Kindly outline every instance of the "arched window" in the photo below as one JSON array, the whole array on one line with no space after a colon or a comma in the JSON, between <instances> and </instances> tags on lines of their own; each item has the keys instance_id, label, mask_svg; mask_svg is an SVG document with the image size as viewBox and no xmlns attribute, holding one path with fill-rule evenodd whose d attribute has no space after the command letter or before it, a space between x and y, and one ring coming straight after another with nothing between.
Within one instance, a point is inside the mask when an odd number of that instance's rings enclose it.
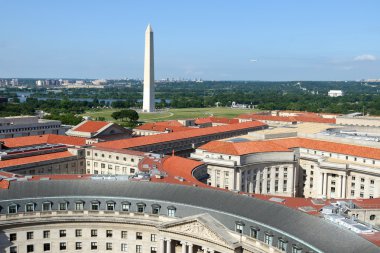
<instances>
[{"instance_id":1,"label":"arched window","mask_svg":"<svg viewBox=\"0 0 380 253\"><path fill-rule=\"evenodd\" d=\"M67 211L68 207L68 201L64 200L64 201L59 202L59 205L58 210L61 211Z\"/></svg>"},{"instance_id":2,"label":"arched window","mask_svg":"<svg viewBox=\"0 0 380 253\"><path fill-rule=\"evenodd\" d=\"M141 203L137 203L137 212L140 213L144 213L146 205L145 203L139 202Z\"/></svg>"},{"instance_id":3,"label":"arched window","mask_svg":"<svg viewBox=\"0 0 380 253\"><path fill-rule=\"evenodd\" d=\"M76 201L75 202L75 210L78 211L83 211L84 207L84 203L86 203L82 200L78 200Z\"/></svg>"},{"instance_id":4,"label":"arched window","mask_svg":"<svg viewBox=\"0 0 380 253\"><path fill-rule=\"evenodd\" d=\"M131 203L127 201L124 201L120 204L122 205L121 208L122 206L121 210L125 212L129 212L130 210Z\"/></svg>"},{"instance_id":5,"label":"arched window","mask_svg":"<svg viewBox=\"0 0 380 253\"><path fill-rule=\"evenodd\" d=\"M159 204L152 204L152 214L159 214L161 207Z\"/></svg>"},{"instance_id":6,"label":"arched window","mask_svg":"<svg viewBox=\"0 0 380 253\"><path fill-rule=\"evenodd\" d=\"M287 247L288 241L284 238L280 237L278 240L278 249L280 249L280 250L285 252L287 251Z\"/></svg>"},{"instance_id":7,"label":"arched window","mask_svg":"<svg viewBox=\"0 0 380 253\"><path fill-rule=\"evenodd\" d=\"M42 207L42 211L51 211L52 209L52 202L50 201L45 201L44 203L43 201Z\"/></svg>"},{"instance_id":8,"label":"arched window","mask_svg":"<svg viewBox=\"0 0 380 253\"><path fill-rule=\"evenodd\" d=\"M299 246L295 244L293 244L292 247L292 253L302 253L302 248Z\"/></svg>"},{"instance_id":9,"label":"arched window","mask_svg":"<svg viewBox=\"0 0 380 253\"><path fill-rule=\"evenodd\" d=\"M377 215L372 214L374 215L370 215L370 220L375 220L376 216Z\"/></svg>"},{"instance_id":10,"label":"arched window","mask_svg":"<svg viewBox=\"0 0 380 253\"><path fill-rule=\"evenodd\" d=\"M250 236L256 239L258 239L259 235L260 228L259 227L255 227L251 226L250 231Z\"/></svg>"},{"instance_id":11,"label":"arched window","mask_svg":"<svg viewBox=\"0 0 380 253\"><path fill-rule=\"evenodd\" d=\"M272 246L273 240L274 235L270 232L265 232L264 235L264 242L269 245Z\"/></svg>"},{"instance_id":12,"label":"arched window","mask_svg":"<svg viewBox=\"0 0 380 253\"><path fill-rule=\"evenodd\" d=\"M115 209L116 202L112 200L110 200L106 202L107 207L107 211L114 211Z\"/></svg>"},{"instance_id":13,"label":"arched window","mask_svg":"<svg viewBox=\"0 0 380 253\"><path fill-rule=\"evenodd\" d=\"M91 203L91 210L94 211L98 211L100 208L100 201L98 200L92 200Z\"/></svg>"},{"instance_id":14,"label":"arched window","mask_svg":"<svg viewBox=\"0 0 380 253\"><path fill-rule=\"evenodd\" d=\"M245 226L244 222L240 221L236 221L235 224L235 231L241 234L244 232L244 226Z\"/></svg>"},{"instance_id":15,"label":"arched window","mask_svg":"<svg viewBox=\"0 0 380 253\"><path fill-rule=\"evenodd\" d=\"M13 203L9 205L8 208L8 213L11 214L16 214L18 210L18 205L14 203Z\"/></svg>"},{"instance_id":16,"label":"arched window","mask_svg":"<svg viewBox=\"0 0 380 253\"><path fill-rule=\"evenodd\" d=\"M35 207L35 203L31 202L30 202L26 204L25 207L25 212L34 212Z\"/></svg>"},{"instance_id":17,"label":"arched window","mask_svg":"<svg viewBox=\"0 0 380 253\"><path fill-rule=\"evenodd\" d=\"M171 217L175 217L176 215L176 207L172 206L169 206L167 207L168 211L168 216Z\"/></svg>"}]
</instances>

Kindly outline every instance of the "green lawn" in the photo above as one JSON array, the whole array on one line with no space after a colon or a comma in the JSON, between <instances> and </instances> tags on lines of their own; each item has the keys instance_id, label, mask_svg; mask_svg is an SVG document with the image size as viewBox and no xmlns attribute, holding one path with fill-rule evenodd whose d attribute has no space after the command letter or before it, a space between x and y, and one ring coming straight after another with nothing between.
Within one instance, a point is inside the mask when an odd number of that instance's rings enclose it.
<instances>
[{"instance_id":1,"label":"green lawn","mask_svg":"<svg viewBox=\"0 0 380 253\"><path fill-rule=\"evenodd\" d=\"M151 122L169 120L196 118L207 117L213 115L213 116L224 117L232 118L236 116L245 113L249 113L256 112L259 110L247 109L233 109L225 107L215 107L213 108L193 108L173 109L152 113L143 113L139 112L140 117L139 121L147 122ZM94 119L98 117L103 117L109 121L113 121L117 122L110 115L115 111L121 110L119 109L97 109L95 110L91 110L81 115L84 116L89 116Z\"/></svg>"}]
</instances>

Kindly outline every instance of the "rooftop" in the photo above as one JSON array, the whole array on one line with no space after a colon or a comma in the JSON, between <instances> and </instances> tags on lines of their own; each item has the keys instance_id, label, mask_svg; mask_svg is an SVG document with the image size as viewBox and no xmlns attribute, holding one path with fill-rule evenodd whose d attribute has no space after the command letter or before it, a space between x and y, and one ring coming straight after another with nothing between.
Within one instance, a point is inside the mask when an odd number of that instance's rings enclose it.
<instances>
[{"instance_id":1,"label":"rooftop","mask_svg":"<svg viewBox=\"0 0 380 253\"><path fill-rule=\"evenodd\" d=\"M121 148L125 149L134 147L143 146L172 141L209 135L225 132L254 128L258 127L267 126L264 123L256 121L220 126L205 128L194 129L187 131L176 132L170 133L163 135L153 135L134 138L122 140L118 140L93 144L96 146L99 147L104 147L115 148L120 149Z\"/></svg>"},{"instance_id":2,"label":"rooftop","mask_svg":"<svg viewBox=\"0 0 380 253\"><path fill-rule=\"evenodd\" d=\"M64 152L58 152L46 154L32 156L17 158L18 159L2 160L0 162L0 169L16 166L28 164L54 160L59 159L70 157L76 157L71 152L67 151L62 151Z\"/></svg>"},{"instance_id":3,"label":"rooftop","mask_svg":"<svg viewBox=\"0 0 380 253\"><path fill-rule=\"evenodd\" d=\"M243 155L255 153L274 152L290 152L291 150L281 145L272 142L264 141L236 142L216 141L212 141L198 148L209 152L216 153L234 155Z\"/></svg>"},{"instance_id":4,"label":"rooftop","mask_svg":"<svg viewBox=\"0 0 380 253\"><path fill-rule=\"evenodd\" d=\"M43 144L61 144L77 146L82 146L86 144L86 138L68 136L51 134L46 134L44 135L33 136L19 137L2 139L0 140L6 148L13 148Z\"/></svg>"},{"instance_id":5,"label":"rooftop","mask_svg":"<svg viewBox=\"0 0 380 253\"><path fill-rule=\"evenodd\" d=\"M113 123L102 121L85 121L83 122L71 129L72 131L87 132L92 133L97 132L106 126Z\"/></svg>"}]
</instances>

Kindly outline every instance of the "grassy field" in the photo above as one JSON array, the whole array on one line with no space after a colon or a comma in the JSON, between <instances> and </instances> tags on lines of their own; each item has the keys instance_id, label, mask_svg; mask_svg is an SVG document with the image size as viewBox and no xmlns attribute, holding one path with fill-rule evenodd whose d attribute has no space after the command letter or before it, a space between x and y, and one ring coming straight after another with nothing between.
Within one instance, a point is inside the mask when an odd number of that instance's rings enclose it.
<instances>
[{"instance_id":1,"label":"grassy field","mask_svg":"<svg viewBox=\"0 0 380 253\"><path fill-rule=\"evenodd\" d=\"M183 119L192 118L198 118L212 116L225 117L232 118L236 116L244 113L248 113L257 112L257 110L249 109L233 109L225 107L215 107L213 108L193 108L173 109L152 113L145 113L139 112L140 117L139 121L146 122L151 122L169 120ZM112 121L117 122L110 115L115 111L117 111L121 109L97 109L95 110L91 110L81 115L84 116L89 116L95 119L98 117L104 117L108 121Z\"/></svg>"}]
</instances>

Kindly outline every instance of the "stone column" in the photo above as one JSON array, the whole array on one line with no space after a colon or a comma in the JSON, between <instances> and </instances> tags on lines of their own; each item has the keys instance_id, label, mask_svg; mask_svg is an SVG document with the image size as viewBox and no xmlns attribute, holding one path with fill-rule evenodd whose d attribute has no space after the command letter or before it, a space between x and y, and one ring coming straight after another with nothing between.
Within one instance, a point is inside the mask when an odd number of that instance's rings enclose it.
<instances>
[{"instance_id":1,"label":"stone column","mask_svg":"<svg viewBox=\"0 0 380 253\"><path fill-rule=\"evenodd\" d=\"M268 169L266 168L264 168L263 173L262 188L262 193L268 193L267 188L268 173Z\"/></svg>"},{"instance_id":2,"label":"stone column","mask_svg":"<svg viewBox=\"0 0 380 253\"><path fill-rule=\"evenodd\" d=\"M342 180L342 198L346 198L346 188L347 190L346 183L346 175L343 175Z\"/></svg>"},{"instance_id":3,"label":"stone column","mask_svg":"<svg viewBox=\"0 0 380 253\"><path fill-rule=\"evenodd\" d=\"M188 253L193 253L193 245L192 244L188 244Z\"/></svg>"},{"instance_id":4,"label":"stone column","mask_svg":"<svg viewBox=\"0 0 380 253\"><path fill-rule=\"evenodd\" d=\"M239 169L237 169L236 174L236 189L234 190L242 191L241 186L241 170Z\"/></svg>"},{"instance_id":5,"label":"stone column","mask_svg":"<svg viewBox=\"0 0 380 253\"><path fill-rule=\"evenodd\" d=\"M182 253L186 253L186 246L187 248L186 242L181 241L182 249L181 253L182 251Z\"/></svg>"},{"instance_id":6,"label":"stone column","mask_svg":"<svg viewBox=\"0 0 380 253\"><path fill-rule=\"evenodd\" d=\"M166 242L166 247L167 245L166 249L166 253L171 253L171 239L167 239Z\"/></svg>"},{"instance_id":7,"label":"stone column","mask_svg":"<svg viewBox=\"0 0 380 253\"><path fill-rule=\"evenodd\" d=\"M321 172L320 181L320 187L319 192L320 196L323 196L324 194L324 174L325 173Z\"/></svg>"},{"instance_id":8,"label":"stone column","mask_svg":"<svg viewBox=\"0 0 380 253\"><path fill-rule=\"evenodd\" d=\"M324 182L325 186L325 193L327 199L328 193L328 178L329 174L327 173L325 173L325 178Z\"/></svg>"},{"instance_id":9,"label":"stone column","mask_svg":"<svg viewBox=\"0 0 380 253\"><path fill-rule=\"evenodd\" d=\"M258 170L256 175L256 179L255 190L254 192L257 194L258 194L262 193L260 191L260 179L261 181L260 174L260 170Z\"/></svg>"},{"instance_id":10,"label":"stone column","mask_svg":"<svg viewBox=\"0 0 380 253\"><path fill-rule=\"evenodd\" d=\"M159 247L158 252L161 253L165 253L165 240L162 238L160 238L159 241Z\"/></svg>"}]
</instances>

